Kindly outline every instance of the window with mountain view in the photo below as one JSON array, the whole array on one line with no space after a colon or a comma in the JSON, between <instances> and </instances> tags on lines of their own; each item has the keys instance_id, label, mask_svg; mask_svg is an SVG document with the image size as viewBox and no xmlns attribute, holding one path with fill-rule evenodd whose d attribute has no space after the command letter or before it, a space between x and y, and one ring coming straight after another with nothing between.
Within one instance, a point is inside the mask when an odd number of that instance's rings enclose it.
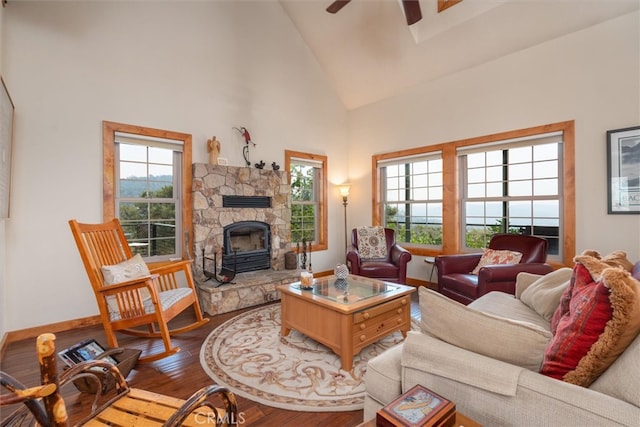
<instances>
[{"instance_id":1,"label":"window with mountain view","mask_svg":"<svg viewBox=\"0 0 640 427\"><path fill-rule=\"evenodd\" d=\"M103 143L105 154L105 198L104 203L105 221L114 217L119 219L133 253L142 255L147 261L159 261L175 258L182 258L185 239L191 224L190 209L185 209L185 200L189 201L190 181L190 135L120 124L105 122L103 132Z\"/></svg>"},{"instance_id":2,"label":"window with mountain view","mask_svg":"<svg viewBox=\"0 0 640 427\"><path fill-rule=\"evenodd\" d=\"M164 143L164 146L147 145L150 141L140 140L136 143L131 137L125 143L116 135L116 156L118 160L117 177L116 211L133 252L138 253L145 257L177 256L179 239L176 233L180 218L179 199L175 190L180 188L180 166L181 146Z\"/></svg>"},{"instance_id":3,"label":"window with mountain view","mask_svg":"<svg viewBox=\"0 0 640 427\"><path fill-rule=\"evenodd\" d=\"M443 174L442 156L439 152L424 156L404 158L397 158L390 161L383 161L378 163L381 178L383 210L384 210L383 225L396 231L396 237L398 241L434 246L442 246L442 218Z\"/></svg>"},{"instance_id":4,"label":"window with mountain view","mask_svg":"<svg viewBox=\"0 0 640 427\"><path fill-rule=\"evenodd\" d=\"M510 233L532 235L544 238L549 242L549 255L559 255L561 233L562 191L562 133L546 134L493 144L458 148L458 153L462 178L461 195L464 248L484 248L494 233Z\"/></svg>"},{"instance_id":5,"label":"window with mountain view","mask_svg":"<svg viewBox=\"0 0 640 427\"><path fill-rule=\"evenodd\" d=\"M537 236L548 240L548 262L559 262L563 265L572 265L575 252L575 125L571 120L477 137L373 155L373 199L372 222L375 226L381 224L396 230L396 239L415 255L436 256L442 253L477 252L486 246L491 236L496 233L513 233Z\"/></svg>"}]
</instances>

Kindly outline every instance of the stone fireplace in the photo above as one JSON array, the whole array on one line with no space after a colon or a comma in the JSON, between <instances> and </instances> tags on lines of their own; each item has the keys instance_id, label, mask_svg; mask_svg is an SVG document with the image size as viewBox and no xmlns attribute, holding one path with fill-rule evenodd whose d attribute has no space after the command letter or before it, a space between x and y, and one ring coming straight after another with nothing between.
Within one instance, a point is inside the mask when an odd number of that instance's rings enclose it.
<instances>
[{"instance_id":1,"label":"stone fireplace","mask_svg":"<svg viewBox=\"0 0 640 427\"><path fill-rule=\"evenodd\" d=\"M216 165L198 163L193 165L193 232L194 278L199 288L199 294L203 308L208 314L217 314L278 299L277 285L292 282L297 276L297 270L284 270L284 254L290 250L290 221L291 215L290 186L285 172L254 168ZM214 280L207 280L204 270L217 272L221 267L232 268L237 263L238 273L232 283L219 286ZM212 266L215 253L218 265Z\"/></svg>"}]
</instances>

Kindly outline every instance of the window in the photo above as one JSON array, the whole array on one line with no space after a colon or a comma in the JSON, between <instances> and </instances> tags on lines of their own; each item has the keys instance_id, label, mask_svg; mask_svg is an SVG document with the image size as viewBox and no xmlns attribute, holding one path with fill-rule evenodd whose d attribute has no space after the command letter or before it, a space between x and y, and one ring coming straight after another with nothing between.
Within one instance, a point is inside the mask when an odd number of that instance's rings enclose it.
<instances>
[{"instance_id":1,"label":"window","mask_svg":"<svg viewBox=\"0 0 640 427\"><path fill-rule=\"evenodd\" d=\"M191 139L190 135L106 122L103 125L104 171L104 217L105 221L118 217L134 254L140 254L149 261L160 261L183 257L183 248L188 242L183 238L191 228Z\"/></svg>"},{"instance_id":2,"label":"window","mask_svg":"<svg viewBox=\"0 0 640 427\"><path fill-rule=\"evenodd\" d=\"M540 135L493 144L465 147L458 149L461 175L461 200L462 248L485 248L491 236L496 233L512 233L538 236L546 239L549 244L549 255L558 256L560 251L562 199L562 134L558 132L550 135Z\"/></svg>"},{"instance_id":3,"label":"window","mask_svg":"<svg viewBox=\"0 0 640 427\"><path fill-rule=\"evenodd\" d=\"M327 249L327 216L326 211L327 185L326 180L327 160L325 156L285 150L285 167L290 173L291 197L291 242L297 243L303 241L312 242L312 250Z\"/></svg>"},{"instance_id":4,"label":"window","mask_svg":"<svg viewBox=\"0 0 640 427\"><path fill-rule=\"evenodd\" d=\"M443 171L442 154L438 152L427 156L423 155L415 157L402 158L378 162L382 188L383 225L396 231L396 241L435 246L442 246L442 227Z\"/></svg>"},{"instance_id":5,"label":"window","mask_svg":"<svg viewBox=\"0 0 640 427\"><path fill-rule=\"evenodd\" d=\"M390 226L398 231L397 239L414 254L428 256L477 250L485 246L491 234L502 232L529 234L545 238L549 243L549 262L558 265L572 266L575 253L575 200L574 121L567 121L462 140L377 155L373 156L374 199L372 223ZM429 236L426 240L421 239L422 234Z\"/></svg>"}]
</instances>

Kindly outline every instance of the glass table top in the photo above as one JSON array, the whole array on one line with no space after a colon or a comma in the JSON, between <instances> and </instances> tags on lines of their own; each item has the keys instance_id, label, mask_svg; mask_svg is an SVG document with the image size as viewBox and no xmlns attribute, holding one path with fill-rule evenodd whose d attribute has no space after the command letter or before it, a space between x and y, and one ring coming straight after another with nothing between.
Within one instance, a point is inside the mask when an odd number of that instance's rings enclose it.
<instances>
[{"instance_id":1,"label":"glass table top","mask_svg":"<svg viewBox=\"0 0 640 427\"><path fill-rule=\"evenodd\" d=\"M379 280L350 275L345 279L338 279L333 276L329 276L314 278L314 285L310 288L303 288L298 281L294 283L290 286L295 289L299 289L304 292L309 292L316 296L328 299L335 302L348 304L360 301L375 296L398 290L400 286L384 282Z\"/></svg>"}]
</instances>

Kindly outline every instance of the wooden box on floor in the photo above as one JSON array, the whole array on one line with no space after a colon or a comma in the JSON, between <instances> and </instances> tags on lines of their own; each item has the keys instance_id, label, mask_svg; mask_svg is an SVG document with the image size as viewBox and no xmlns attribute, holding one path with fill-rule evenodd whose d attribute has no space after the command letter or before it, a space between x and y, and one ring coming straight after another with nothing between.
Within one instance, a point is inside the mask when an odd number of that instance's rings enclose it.
<instances>
[{"instance_id":1,"label":"wooden box on floor","mask_svg":"<svg viewBox=\"0 0 640 427\"><path fill-rule=\"evenodd\" d=\"M126 378L137 362L142 351L140 350L129 348L115 348L106 351L95 358L99 360L110 357L116 361L116 365L124 378ZM73 383L78 390L82 392L96 394L98 386L97 382L87 378L79 378L73 380ZM102 379L102 389L101 391L103 394L115 386L115 381L111 375L102 375L102 373L97 373Z\"/></svg>"},{"instance_id":2,"label":"wooden box on floor","mask_svg":"<svg viewBox=\"0 0 640 427\"><path fill-rule=\"evenodd\" d=\"M416 385L398 398L381 409L377 412L376 421L376 426L387 427L396 427L400 426L417 427L453 427L456 417L456 407L454 403L426 388L420 385Z\"/></svg>"}]
</instances>

